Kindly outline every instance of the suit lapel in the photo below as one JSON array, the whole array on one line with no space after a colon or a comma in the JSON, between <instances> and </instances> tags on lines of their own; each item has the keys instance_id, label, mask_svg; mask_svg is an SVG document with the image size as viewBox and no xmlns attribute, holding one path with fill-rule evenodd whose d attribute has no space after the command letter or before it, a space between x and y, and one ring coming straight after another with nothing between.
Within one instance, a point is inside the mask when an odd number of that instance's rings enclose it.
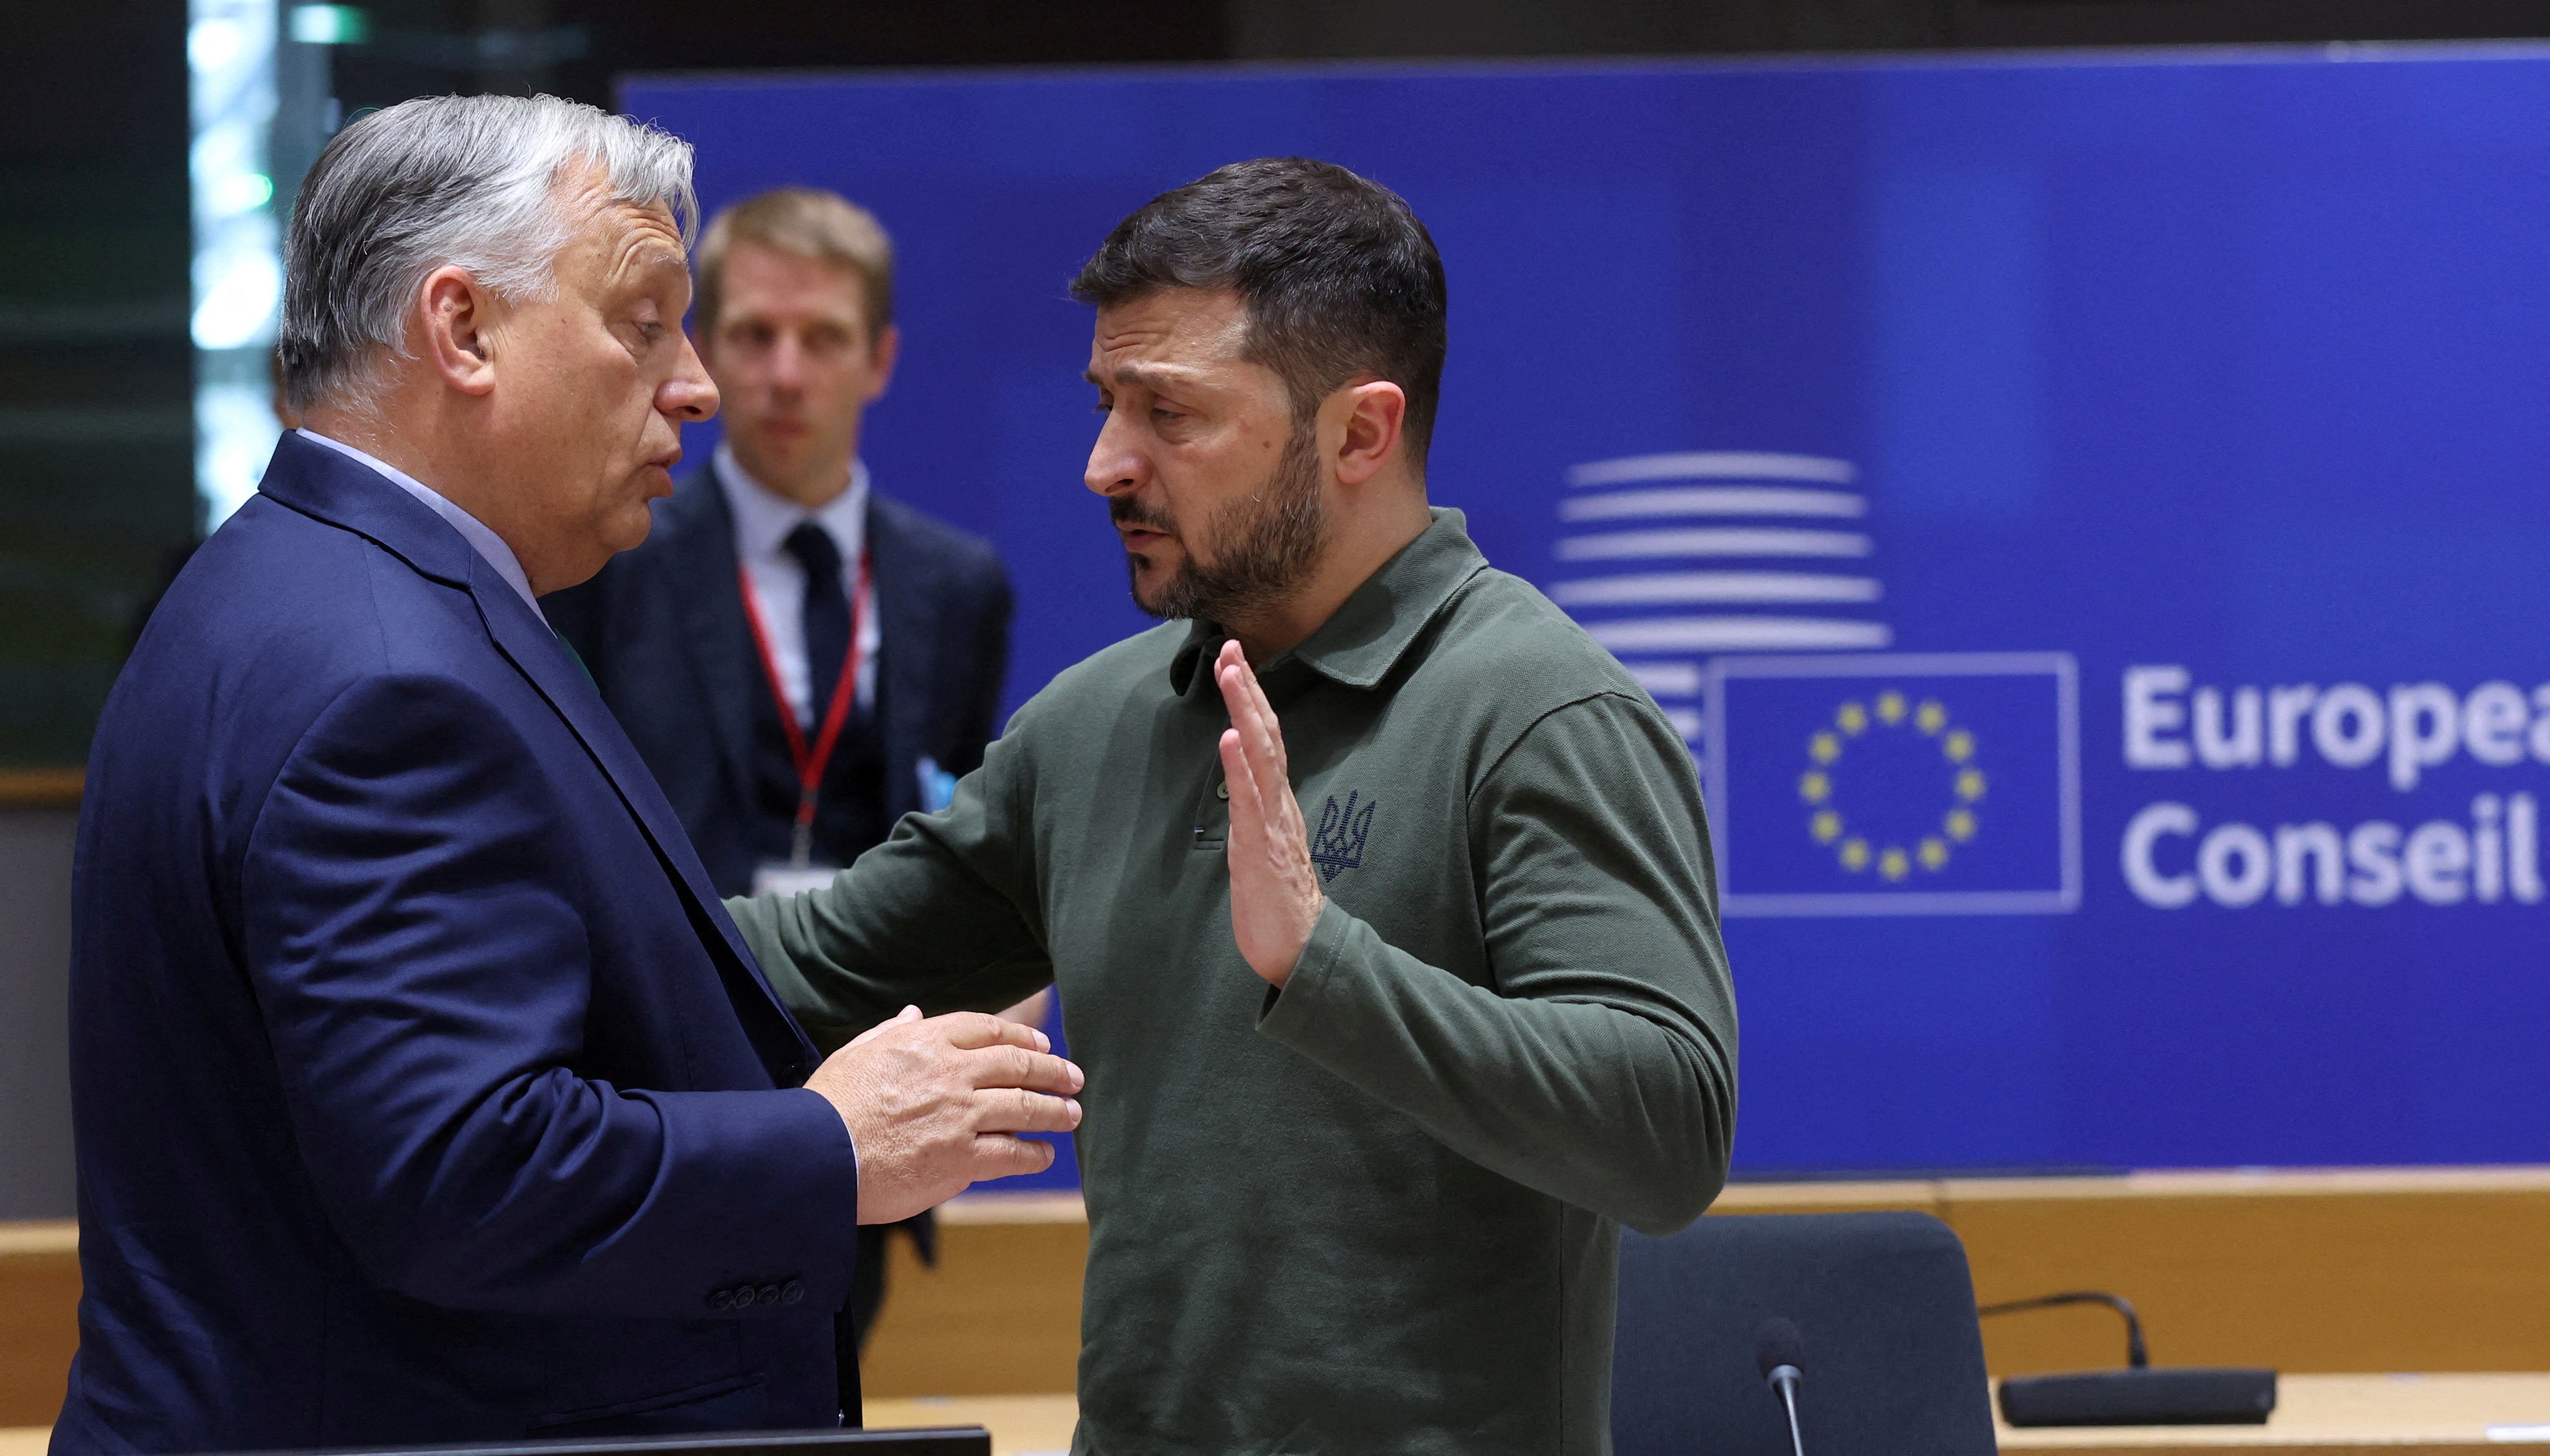
<instances>
[{"instance_id":1,"label":"suit lapel","mask_svg":"<svg viewBox=\"0 0 2550 1456\"><path fill-rule=\"evenodd\" d=\"M701 470L667 510L667 526L674 528L665 580L681 620L680 641L700 684L700 704L735 803L750 803L754 792L751 708L755 695L769 692L752 650L750 630L742 612L733 519L713 466Z\"/></svg>"},{"instance_id":2,"label":"suit lapel","mask_svg":"<svg viewBox=\"0 0 2550 1456\"><path fill-rule=\"evenodd\" d=\"M879 724L885 758L885 813L889 825L922 806L918 774L919 759L932 751L929 730L932 718L931 689L936 631L930 610L932 595L928 564L907 542L894 507L871 492L865 522L879 622Z\"/></svg>"},{"instance_id":3,"label":"suit lapel","mask_svg":"<svg viewBox=\"0 0 2550 1456\"><path fill-rule=\"evenodd\" d=\"M785 1085L810 1073L819 1062L814 1047L779 1002L707 878L677 819L594 686L544 620L515 592L458 533L401 488L355 460L287 432L280 441L259 491L296 510L370 539L432 579L468 591L493 644L534 686L583 744L667 868L675 891L715 940L705 946L727 984L728 995L775 1081Z\"/></svg>"}]
</instances>

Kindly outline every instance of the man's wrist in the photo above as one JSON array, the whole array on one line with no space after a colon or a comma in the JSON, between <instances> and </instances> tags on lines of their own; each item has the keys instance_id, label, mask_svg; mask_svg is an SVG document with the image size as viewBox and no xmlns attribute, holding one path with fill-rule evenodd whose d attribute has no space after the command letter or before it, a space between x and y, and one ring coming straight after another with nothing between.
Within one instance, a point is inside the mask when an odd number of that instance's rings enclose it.
<instances>
[{"instance_id":1,"label":"man's wrist","mask_svg":"<svg viewBox=\"0 0 2550 1456\"><path fill-rule=\"evenodd\" d=\"M1280 990L1288 983L1309 951L1321 918L1327 905L1324 893L1315 891L1305 916L1301 918L1299 937L1291 952L1277 968L1251 967L1268 983Z\"/></svg>"}]
</instances>

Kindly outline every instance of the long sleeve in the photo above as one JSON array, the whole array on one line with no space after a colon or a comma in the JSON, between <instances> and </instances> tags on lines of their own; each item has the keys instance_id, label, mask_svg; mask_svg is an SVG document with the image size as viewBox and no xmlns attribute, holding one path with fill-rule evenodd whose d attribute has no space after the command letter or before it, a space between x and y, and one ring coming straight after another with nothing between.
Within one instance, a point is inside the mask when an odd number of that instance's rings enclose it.
<instances>
[{"instance_id":1,"label":"long sleeve","mask_svg":"<svg viewBox=\"0 0 2550 1456\"><path fill-rule=\"evenodd\" d=\"M526 742L492 705L455 679L423 675L368 679L336 699L295 745L262 804L242 864L241 941L299 1149L333 1224L380 1284L445 1309L702 1318L711 1290L741 1277L804 1281L800 1297L838 1303L848 1288L857 1193L856 1159L837 1114L806 1090L675 1091L621 1088L575 1071L590 1025L617 1013L597 1003L586 909L635 890L588 884L555 830L568 814Z\"/></svg>"},{"instance_id":2,"label":"long sleeve","mask_svg":"<svg viewBox=\"0 0 2550 1456\"><path fill-rule=\"evenodd\" d=\"M982 767L959 781L950 807L939 814L907 816L886 843L866 853L823 889L796 896L733 899L727 905L783 1003L827 1053L909 1003L931 1014L961 1010L999 1010L1050 984L1054 974L1041 929L1024 813L1025 733L1014 730L991 744Z\"/></svg>"},{"instance_id":3,"label":"long sleeve","mask_svg":"<svg viewBox=\"0 0 2550 1456\"><path fill-rule=\"evenodd\" d=\"M1689 754L1651 706L1607 693L1544 716L1483 776L1468 811L1494 986L1477 986L1402 952L1331 901L1285 989L1270 996L1259 1029L1419 1122L1455 1151L1529 1187L1652 1233L1671 1231L1700 1215L1723 1184L1733 1127L1736 1036L1733 999L1716 914L1713 864Z\"/></svg>"}]
</instances>

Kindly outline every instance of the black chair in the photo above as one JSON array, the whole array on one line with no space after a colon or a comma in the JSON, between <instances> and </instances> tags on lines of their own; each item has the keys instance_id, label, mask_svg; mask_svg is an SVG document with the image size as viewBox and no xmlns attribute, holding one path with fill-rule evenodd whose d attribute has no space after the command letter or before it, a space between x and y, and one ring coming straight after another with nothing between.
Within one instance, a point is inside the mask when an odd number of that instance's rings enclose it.
<instances>
[{"instance_id":1,"label":"black chair","mask_svg":"<svg viewBox=\"0 0 2550 1456\"><path fill-rule=\"evenodd\" d=\"M1622 1233L1612 1420L1616 1456L1790 1456L1791 1439L1783 1407L1756 1370L1754 1339L1765 1319L1783 1315L1798 1324L1805 1342L1799 1413L1807 1456L1993 1456L1997 1443L1969 1267L1957 1236L1937 1218L1909 1212L1797 1215L1716 1215L1664 1239Z\"/></svg>"}]
</instances>

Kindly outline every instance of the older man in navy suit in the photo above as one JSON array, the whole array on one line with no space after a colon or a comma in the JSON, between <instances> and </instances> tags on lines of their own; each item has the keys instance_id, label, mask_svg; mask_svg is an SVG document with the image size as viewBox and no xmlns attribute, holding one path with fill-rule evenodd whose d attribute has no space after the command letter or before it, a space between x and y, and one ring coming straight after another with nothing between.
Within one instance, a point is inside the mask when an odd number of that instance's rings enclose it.
<instances>
[{"instance_id":1,"label":"older man in navy suit","mask_svg":"<svg viewBox=\"0 0 2550 1456\"><path fill-rule=\"evenodd\" d=\"M710 223L698 252L694 338L722 396L724 440L709 465L678 484L645 544L542 604L552 624L577 649L680 817L720 893L814 888L882 840L905 813L942 809L957 777L978 767L997 725L1013 600L1006 572L990 545L875 489L860 453L864 413L887 389L899 351L892 242L873 215L832 192L790 186L730 205ZM857 1279L838 1353L848 1374L884 1295L886 1225L863 1229ZM929 1260L935 1239L927 1213L901 1225ZM1041 1020L1042 997L1010 1014Z\"/></svg>"},{"instance_id":2,"label":"older man in navy suit","mask_svg":"<svg viewBox=\"0 0 2550 1456\"><path fill-rule=\"evenodd\" d=\"M683 332L690 152L673 138L552 98L411 101L347 127L304 182L288 248L283 374L303 429L283 438L258 494L199 550L154 614L109 703L92 754L76 866L72 1032L84 1290L80 1339L54 1451L199 1451L831 1424L842 1418L830 1324L850 1293L854 1222L902 1219L982 1178L1042 1168L1050 1150L1014 1134L1074 1126L1079 1076L1030 1030L981 1015L898 1019L823 1061L775 1000L647 769L534 602L641 540L679 455L677 424L713 413L718 396Z\"/></svg>"}]
</instances>

